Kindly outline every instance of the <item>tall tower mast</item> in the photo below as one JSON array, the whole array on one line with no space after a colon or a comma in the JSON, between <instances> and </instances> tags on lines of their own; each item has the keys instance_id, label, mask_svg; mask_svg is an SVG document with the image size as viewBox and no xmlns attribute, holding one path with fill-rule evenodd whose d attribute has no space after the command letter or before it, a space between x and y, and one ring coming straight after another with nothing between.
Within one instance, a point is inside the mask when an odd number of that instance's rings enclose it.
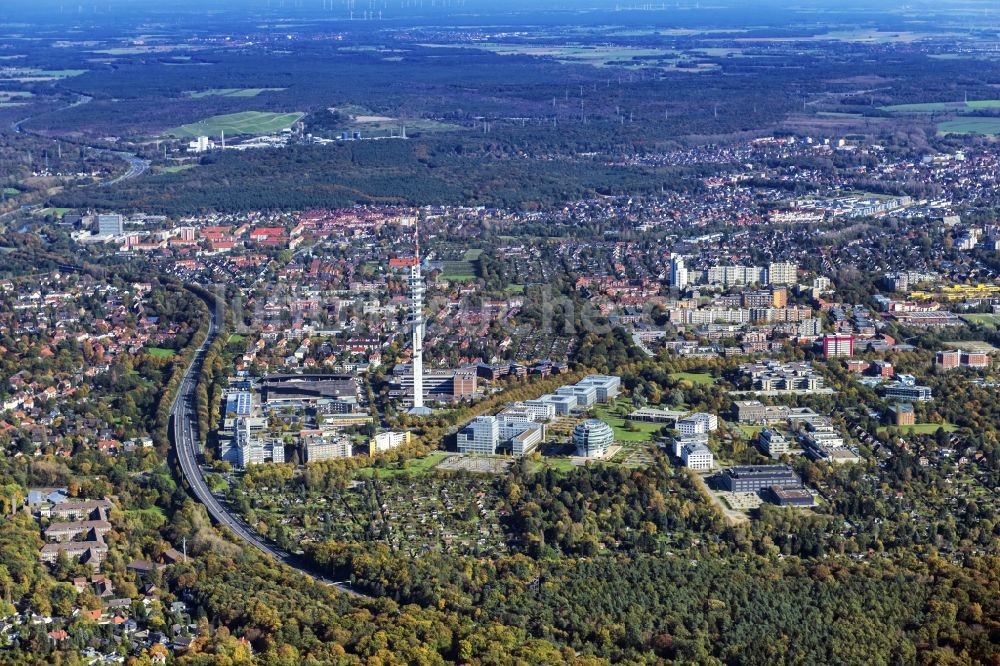
<instances>
[{"instance_id":1,"label":"tall tower mast","mask_svg":"<svg viewBox=\"0 0 1000 666\"><path fill-rule=\"evenodd\" d=\"M422 279L419 237L419 215L415 223L414 239L415 256L410 268L409 284L411 293L411 310L412 342L413 398L413 405L408 413L416 415L427 415L431 413L430 409L424 406L423 373L423 346L424 324L423 312L425 285Z\"/></svg>"}]
</instances>

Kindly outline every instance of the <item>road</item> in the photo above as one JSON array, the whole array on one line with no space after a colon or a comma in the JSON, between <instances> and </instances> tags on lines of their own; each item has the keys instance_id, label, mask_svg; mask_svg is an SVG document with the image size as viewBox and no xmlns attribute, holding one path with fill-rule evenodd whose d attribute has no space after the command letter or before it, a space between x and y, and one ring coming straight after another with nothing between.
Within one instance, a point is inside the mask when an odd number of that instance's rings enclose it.
<instances>
[{"instance_id":1,"label":"road","mask_svg":"<svg viewBox=\"0 0 1000 666\"><path fill-rule=\"evenodd\" d=\"M126 173L104 181L98 184L102 187L108 187L124 181L138 177L148 170L151 162L142 159L131 153L87 146L98 153L115 156L124 160L128 163L129 168ZM77 100L69 104L58 108L52 112L62 111L86 104L92 101L92 96L78 94ZM30 116L13 122L9 125L14 132L27 134L32 133L23 128L24 124L34 117Z\"/></svg>"},{"instance_id":2,"label":"road","mask_svg":"<svg viewBox=\"0 0 1000 666\"><path fill-rule=\"evenodd\" d=\"M329 580L311 568L294 555L280 549L262 537L227 507L214 495L204 479L203 471L199 464L200 448L196 407L196 389L201 367L207 348L217 336L219 327L218 313L212 303L208 303L211 320L208 335L197 351L185 374L171 409L172 429L171 438L183 475L196 499L204 505L213 521L227 528L237 537L276 561L292 567L322 583L329 585L354 596L366 596L346 583Z\"/></svg>"}]
</instances>

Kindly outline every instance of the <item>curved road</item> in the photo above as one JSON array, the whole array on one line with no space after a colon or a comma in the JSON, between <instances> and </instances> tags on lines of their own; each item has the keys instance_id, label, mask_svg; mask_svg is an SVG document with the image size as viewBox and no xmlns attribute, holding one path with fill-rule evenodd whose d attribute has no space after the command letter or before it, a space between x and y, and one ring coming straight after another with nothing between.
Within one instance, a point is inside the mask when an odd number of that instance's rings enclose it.
<instances>
[{"instance_id":1,"label":"curved road","mask_svg":"<svg viewBox=\"0 0 1000 666\"><path fill-rule=\"evenodd\" d=\"M123 174L99 183L99 187L107 187L139 176L149 169L150 162L140 158L133 153L93 147L82 144L100 154L106 154L121 158L127 162L129 167L128 171ZM49 113L61 111L84 105L92 101L93 97L77 93L78 97L75 101L65 106L57 108ZM16 133L31 134L22 125L30 120L35 116L30 116L11 123L10 127Z\"/></svg>"},{"instance_id":2,"label":"curved road","mask_svg":"<svg viewBox=\"0 0 1000 666\"><path fill-rule=\"evenodd\" d=\"M185 375L171 408L172 430L171 438L183 475L196 499L204 505L212 519L218 524L227 528L239 538L278 562L288 565L317 580L354 596L366 596L346 583L328 580L294 555L284 551L264 539L239 516L231 511L212 493L204 478L202 470L198 462L200 456L196 407L196 388L206 350L218 335L218 313L213 303L206 302L210 313L210 324L207 337L198 349Z\"/></svg>"}]
</instances>

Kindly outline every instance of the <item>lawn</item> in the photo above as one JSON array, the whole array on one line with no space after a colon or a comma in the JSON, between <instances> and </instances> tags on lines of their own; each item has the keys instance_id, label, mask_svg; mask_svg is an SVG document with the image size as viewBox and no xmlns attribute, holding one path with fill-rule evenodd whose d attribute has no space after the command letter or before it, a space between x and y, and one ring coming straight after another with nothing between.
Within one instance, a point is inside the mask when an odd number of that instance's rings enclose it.
<instances>
[{"instance_id":1,"label":"lawn","mask_svg":"<svg viewBox=\"0 0 1000 666\"><path fill-rule=\"evenodd\" d=\"M1000 319L1000 314L993 314L982 313L978 314L965 314L961 315L962 319L970 323L983 325L984 327L991 328L996 328Z\"/></svg>"},{"instance_id":2,"label":"lawn","mask_svg":"<svg viewBox=\"0 0 1000 666\"><path fill-rule=\"evenodd\" d=\"M264 92L274 92L286 90L283 88L219 88L187 93L189 98L196 99L215 96L230 97L255 97Z\"/></svg>"},{"instance_id":3,"label":"lawn","mask_svg":"<svg viewBox=\"0 0 1000 666\"><path fill-rule=\"evenodd\" d=\"M404 475L420 475L428 472L438 465L448 454L441 452L433 452L424 457L411 459L404 461L400 464L380 468L368 467L355 470L354 478L368 478L373 477L377 468L380 477L392 477Z\"/></svg>"},{"instance_id":4,"label":"lawn","mask_svg":"<svg viewBox=\"0 0 1000 666\"><path fill-rule=\"evenodd\" d=\"M635 421L629 421L610 412L607 408L602 406L595 410L596 418L604 421L613 428L616 441L625 442L647 442L651 440L653 435L661 430L664 424ZM630 423L632 427L626 427L626 423Z\"/></svg>"},{"instance_id":5,"label":"lawn","mask_svg":"<svg viewBox=\"0 0 1000 666\"><path fill-rule=\"evenodd\" d=\"M218 136L225 131L229 136L244 135L261 135L275 133L288 128L306 114L302 112L278 113L251 111L237 113L214 116L195 123L184 125L167 131L166 133L181 138L203 136Z\"/></svg>"},{"instance_id":6,"label":"lawn","mask_svg":"<svg viewBox=\"0 0 1000 666\"><path fill-rule=\"evenodd\" d=\"M146 348L148 353L155 358L163 358L161 359L171 358L177 354L175 350L163 348L155 347Z\"/></svg>"},{"instance_id":7,"label":"lawn","mask_svg":"<svg viewBox=\"0 0 1000 666\"><path fill-rule=\"evenodd\" d=\"M695 385L711 385L715 383L715 379L708 373L696 373L681 372L677 373L671 373L670 378L683 381L684 380L688 381Z\"/></svg>"},{"instance_id":8,"label":"lawn","mask_svg":"<svg viewBox=\"0 0 1000 666\"><path fill-rule=\"evenodd\" d=\"M938 132L943 135L950 134L970 134L993 135L1000 135L1000 118L970 117L943 122L938 124Z\"/></svg>"},{"instance_id":9,"label":"lawn","mask_svg":"<svg viewBox=\"0 0 1000 666\"><path fill-rule=\"evenodd\" d=\"M525 284L510 284L505 287L505 292L511 294L523 294L525 291Z\"/></svg>"},{"instance_id":10,"label":"lawn","mask_svg":"<svg viewBox=\"0 0 1000 666\"><path fill-rule=\"evenodd\" d=\"M7 187L2 190L4 195L11 196L15 196L20 194L20 191L15 188Z\"/></svg>"},{"instance_id":11,"label":"lawn","mask_svg":"<svg viewBox=\"0 0 1000 666\"><path fill-rule=\"evenodd\" d=\"M936 433L939 428L943 428L947 432L955 432L959 427L950 423L919 423L912 426L898 426L901 431L913 434L930 435ZM883 433L887 430L886 426L878 428L878 433Z\"/></svg>"},{"instance_id":12,"label":"lawn","mask_svg":"<svg viewBox=\"0 0 1000 666\"><path fill-rule=\"evenodd\" d=\"M58 208L50 207L48 208L44 208L38 211L38 214L43 215L54 215L60 217L64 215L72 209L68 208Z\"/></svg>"},{"instance_id":13,"label":"lawn","mask_svg":"<svg viewBox=\"0 0 1000 666\"><path fill-rule=\"evenodd\" d=\"M235 333L234 333L230 335L227 341L227 344L238 344L244 342L247 336Z\"/></svg>"},{"instance_id":14,"label":"lawn","mask_svg":"<svg viewBox=\"0 0 1000 666\"><path fill-rule=\"evenodd\" d=\"M740 424L738 427L739 429L744 435L748 440L752 440L764 427L759 425L752 425Z\"/></svg>"}]
</instances>

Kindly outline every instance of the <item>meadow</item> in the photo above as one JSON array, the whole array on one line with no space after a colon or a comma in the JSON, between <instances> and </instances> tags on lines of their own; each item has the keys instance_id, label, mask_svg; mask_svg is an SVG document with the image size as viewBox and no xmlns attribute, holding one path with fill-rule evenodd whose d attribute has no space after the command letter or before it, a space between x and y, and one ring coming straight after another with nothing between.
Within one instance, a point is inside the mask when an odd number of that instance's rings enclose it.
<instances>
[{"instance_id":1,"label":"meadow","mask_svg":"<svg viewBox=\"0 0 1000 666\"><path fill-rule=\"evenodd\" d=\"M1000 118L970 117L943 122L938 124L938 132L943 135L952 134L970 134L993 135L1000 135Z\"/></svg>"},{"instance_id":2,"label":"meadow","mask_svg":"<svg viewBox=\"0 0 1000 666\"><path fill-rule=\"evenodd\" d=\"M218 136L224 131L228 136L247 135L261 135L274 133L290 127L304 116L304 112L277 113L253 111L214 116L195 123L184 125L167 131L168 134L181 138L204 136Z\"/></svg>"}]
</instances>

